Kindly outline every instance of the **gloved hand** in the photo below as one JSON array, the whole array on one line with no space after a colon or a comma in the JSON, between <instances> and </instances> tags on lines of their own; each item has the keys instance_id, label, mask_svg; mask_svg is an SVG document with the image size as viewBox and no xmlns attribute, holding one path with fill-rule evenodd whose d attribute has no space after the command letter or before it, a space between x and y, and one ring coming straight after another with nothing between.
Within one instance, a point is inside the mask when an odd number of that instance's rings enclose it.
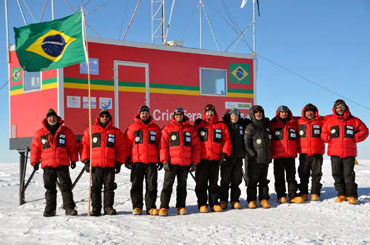
<instances>
[{"instance_id":1,"label":"gloved hand","mask_svg":"<svg viewBox=\"0 0 370 245\"><path fill-rule=\"evenodd\" d=\"M74 169L76 166L76 162L72 161L71 161L70 165L71 169Z\"/></svg>"},{"instance_id":2,"label":"gloved hand","mask_svg":"<svg viewBox=\"0 0 370 245\"><path fill-rule=\"evenodd\" d=\"M132 165L130 157L127 157L125 161L125 167L128 169L132 169Z\"/></svg>"},{"instance_id":3,"label":"gloved hand","mask_svg":"<svg viewBox=\"0 0 370 245\"><path fill-rule=\"evenodd\" d=\"M35 171L39 170L39 166L40 164L39 163L35 163L33 166L33 167Z\"/></svg>"},{"instance_id":4,"label":"gloved hand","mask_svg":"<svg viewBox=\"0 0 370 245\"><path fill-rule=\"evenodd\" d=\"M163 163L159 162L158 161L157 166L158 171L160 171L163 167Z\"/></svg>"},{"instance_id":5,"label":"gloved hand","mask_svg":"<svg viewBox=\"0 0 370 245\"><path fill-rule=\"evenodd\" d=\"M226 154L222 152L221 154L220 161L219 163L221 167L223 167L227 165L227 160L228 162L227 155Z\"/></svg>"},{"instance_id":6,"label":"gloved hand","mask_svg":"<svg viewBox=\"0 0 370 245\"><path fill-rule=\"evenodd\" d=\"M171 171L171 166L169 165L172 165L168 162L165 162L163 166L163 169L167 172Z\"/></svg>"},{"instance_id":7,"label":"gloved hand","mask_svg":"<svg viewBox=\"0 0 370 245\"><path fill-rule=\"evenodd\" d=\"M193 163L191 163L190 170L190 172L195 172L197 169L197 165Z\"/></svg>"},{"instance_id":8,"label":"gloved hand","mask_svg":"<svg viewBox=\"0 0 370 245\"><path fill-rule=\"evenodd\" d=\"M121 165L121 162L116 162L115 165L115 172L116 174L120 173L122 163Z\"/></svg>"},{"instance_id":9,"label":"gloved hand","mask_svg":"<svg viewBox=\"0 0 370 245\"><path fill-rule=\"evenodd\" d=\"M88 172L90 172L90 161L91 160L88 159L84 160L85 167L85 171Z\"/></svg>"}]
</instances>

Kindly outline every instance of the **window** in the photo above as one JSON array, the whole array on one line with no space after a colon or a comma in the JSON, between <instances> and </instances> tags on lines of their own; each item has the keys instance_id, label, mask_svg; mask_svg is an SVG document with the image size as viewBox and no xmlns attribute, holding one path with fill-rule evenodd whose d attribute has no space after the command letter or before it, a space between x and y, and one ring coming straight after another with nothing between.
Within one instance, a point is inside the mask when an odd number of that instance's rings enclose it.
<instances>
[{"instance_id":1,"label":"window","mask_svg":"<svg viewBox=\"0 0 370 245\"><path fill-rule=\"evenodd\" d=\"M226 95L226 70L218 69L204 68L200 68L200 84L201 94L204 95Z\"/></svg>"},{"instance_id":2,"label":"window","mask_svg":"<svg viewBox=\"0 0 370 245\"><path fill-rule=\"evenodd\" d=\"M31 72L23 71L24 73L24 91L40 90L41 88L41 72Z\"/></svg>"}]
</instances>

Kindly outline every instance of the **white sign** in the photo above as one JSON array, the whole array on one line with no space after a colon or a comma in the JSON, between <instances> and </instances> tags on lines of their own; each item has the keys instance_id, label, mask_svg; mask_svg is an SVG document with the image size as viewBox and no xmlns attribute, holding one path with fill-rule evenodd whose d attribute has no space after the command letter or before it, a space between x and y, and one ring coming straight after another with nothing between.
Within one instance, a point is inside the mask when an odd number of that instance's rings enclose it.
<instances>
[{"instance_id":1,"label":"white sign","mask_svg":"<svg viewBox=\"0 0 370 245\"><path fill-rule=\"evenodd\" d=\"M99 100L99 108L102 109L112 109L112 98L108 98L100 97Z\"/></svg>"},{"instance_id":2,"label":"white sign","mask_svg":"<svg viewBox=\"0 0 370 245\"><path fill-rule=\"evenodd\" d=\"M252 105L250 104L252 103L240 102L225 102L225 109L231 109L235 108L240 109L250 109Z\"/></svg>"},{"instance_id":3,"label":"white sign","mask_svg":"<svg viewBox=\"0 0 370 245\"><path fill-rule=\"evenodd\" d=\"M81 97L79 96L67 96L67 108L81 108Z\"/></svg>"},{"instance_id":4,"label":"white sign","mask_svg":"<svg viewBox=\"0 0 370 245\"><path fill-rule=\"evenodd\" d=\"M83 100L83 107L84 109L88 109L89 108L89 104L88 97L85 97L84 95ZM96 97L90 97L91 101L91 109L96 109Z\"/></svg>"}]
</instances>

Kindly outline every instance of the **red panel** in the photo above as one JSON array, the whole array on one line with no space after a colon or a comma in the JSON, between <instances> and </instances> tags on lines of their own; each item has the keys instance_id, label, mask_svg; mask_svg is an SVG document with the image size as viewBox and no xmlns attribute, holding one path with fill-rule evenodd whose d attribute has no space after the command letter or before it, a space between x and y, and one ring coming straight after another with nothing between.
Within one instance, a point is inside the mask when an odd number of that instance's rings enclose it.
<instances>
[{"instance_id":1,"label":"red panel","mask_svg":"<svg viewBox=\"0 0 370 245\"><path fill-rule=\"evenodd\" d=\"M118 76L119 81L124 82L122 81L129 82L140 82L145 83L145 68L143 67L138 67L130 66L120 65L118 66L118 70L119 78Z\"/></svg>"},{"instance_id":2,"label":"red panel","mask_svg":"<svg viewBox=\"0 0 370 245\"><path fill-rule=\"evenodd\" d=\"M46 70L48 71L43 71L42 73L42 77L43 81L45 79L53 78L57 77L57 70Z\"/></svg>"}]
</instances>

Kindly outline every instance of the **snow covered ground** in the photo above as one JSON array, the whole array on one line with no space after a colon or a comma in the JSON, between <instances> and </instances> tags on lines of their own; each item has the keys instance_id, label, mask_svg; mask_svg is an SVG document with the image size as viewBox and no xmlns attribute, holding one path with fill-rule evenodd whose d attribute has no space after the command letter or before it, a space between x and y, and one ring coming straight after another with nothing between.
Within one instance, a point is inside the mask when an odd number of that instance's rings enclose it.
<instances>
[{"instance_id":1,"label":"snow covered ground","mask_svg":"<svg viewBox=\"0 0 370 245\"><path fill-rule=\"evenodd\" d=\"M0 174L0 234L1 244L156 244L287 244L370 244L370 160L360 160L356 168L356 181L359 186L359 205L350 205L346 202L339 204L334 202L336 195L331 175L330 162L325 159L323 169L323 188L320 202L306 202L302 204L288 204L278 205L273 185L272 164L269 170L271 200L272 208L267 210L260 208L253 210L247 209L245 186L242 183L242 210L227 210L220 213L199 214L197 209L194 188L195 184L190 175L188 181L188 190L187 207L189 214L185 216L177 216L174 208L175 202L175 195L171 199L170 215L166 217L155 217L146 215L138 216L131 215L132 208L129 193L130 188L129 171L124 167L116 179L118 186L116 192L115 205L118 215L114 216L87 217L88 183L88 174L84 174L74 191L74 195L79 215L75 217L65 217L61 197L58 191L58 208L56 217L46 218L42 216L45 203L42 176L42 170L36 173L26 192L26 204L18 207L19 171L18 163L1 163ZM72 181L77 176L82 164L72 171ZM159 195L162 187L163 171L159 175ZM27 170L27 177L32 171L30 165ZM157 207L161 203L157 198Z\"/></svg>"}]
</instances>

